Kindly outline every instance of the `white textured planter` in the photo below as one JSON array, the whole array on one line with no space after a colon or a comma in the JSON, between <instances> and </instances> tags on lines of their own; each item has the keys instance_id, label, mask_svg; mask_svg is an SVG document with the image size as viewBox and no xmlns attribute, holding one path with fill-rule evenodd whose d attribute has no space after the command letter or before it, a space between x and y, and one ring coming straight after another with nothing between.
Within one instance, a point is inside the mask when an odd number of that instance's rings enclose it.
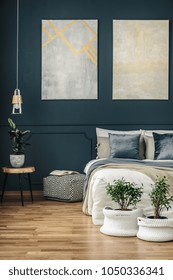
<instances>
[{"instance_id":1,"label":"white textured planter","mask_svg":"<svg viewBox=\"0 0 173 280\"><path fill-rule=\"evenodd\" d=\"M130 211L124 211L111 209L108 207L103 208L104 220L103 226L100 229L101 232L108 235L115 236L136 236L138 231L137 218L143 215L143 210L141 209L133 209Z\"/></svg>"},{"instance_id":2,"label":"white textured planter","mask_svg":"<svg viewBox=\"0 0 173 280\"><path fill-rule=\"evenodd\" d=\"M25 161L25 156L24 154L18 155L13 154L11 155L10 156L10 162L12 167L19 168L23 166Z\"/></svg>"},{"instance_id":3,"label":"white textured planter","mask_svg":"<svg viewBox=\"0 0 173 280\"><path fill-rule=\"evenodd\" d=\"M143 240L150 241L160 242L169 241L173 240L173 220L172 218L164 219L155 219L145 218L139 217L138 220L139 229L137 235L138 238Z\"/></svg>"}]
</instances>

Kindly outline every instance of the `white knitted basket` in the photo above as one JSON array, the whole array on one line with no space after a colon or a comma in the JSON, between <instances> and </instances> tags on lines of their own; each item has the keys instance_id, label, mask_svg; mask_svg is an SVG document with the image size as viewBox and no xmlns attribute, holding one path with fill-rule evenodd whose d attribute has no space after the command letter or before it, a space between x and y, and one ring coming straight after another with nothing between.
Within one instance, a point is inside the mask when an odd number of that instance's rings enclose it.
<instances>
[{"instance_id":1,"label":"white knitted basket","mask_svg":"<svg viewBox=\"0 0 173 280\"><path fill-rule=\"evenodd\" d=\"M115 210L108 207L103 208L104 220L103 226L100 228L100 232L101 232L108 235L115 236L136 236L138 231L137 218L138 217L142 216L144 210L140 209L132 209L131 211L127 211Z\"/></svg>"},{"instance_id":2,"label":"white knitted basket","mask_svg":"<svg viewBox=\"0 0 173 280\"><path fill-rule=\"evenodd\" d=\"M150 241L160 242L169 241L173 240L173 218L163 219L152 219L148 218L138 217L138 223L139 229L137 235L138 238L143 240Z\"/></svg>"}]
</instances>

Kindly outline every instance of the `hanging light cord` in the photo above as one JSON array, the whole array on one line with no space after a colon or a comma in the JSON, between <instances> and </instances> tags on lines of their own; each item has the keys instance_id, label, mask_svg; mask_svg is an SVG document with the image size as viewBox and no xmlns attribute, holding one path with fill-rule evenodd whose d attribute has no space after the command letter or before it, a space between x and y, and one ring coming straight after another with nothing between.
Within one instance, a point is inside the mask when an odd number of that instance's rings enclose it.
<instances>
[{"instance_id":1,"label":"hanging light cord","mask_svg":"<svg viewBox=\"0 0 173 280\"><path fill-rule=\"evenodd\" d=\"M18 75L19 69L19 0L17 0L17 38L16 53L16 87L18 90L18 79L19 73Z\"/></svg>"}]
</instances>

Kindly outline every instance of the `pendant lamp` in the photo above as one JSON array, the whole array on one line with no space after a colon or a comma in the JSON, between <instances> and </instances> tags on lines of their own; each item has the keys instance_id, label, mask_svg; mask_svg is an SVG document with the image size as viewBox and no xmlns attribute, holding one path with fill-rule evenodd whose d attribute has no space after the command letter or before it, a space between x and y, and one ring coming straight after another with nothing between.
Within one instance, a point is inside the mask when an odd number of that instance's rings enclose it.
<instances>
[{"instance_id":1,"label":"pendant lamp","mask_svg":"<svg viewBox=\"0 0 173 280\"><path fill-rule=\"evenodd\" d=\"M20 93L20 91L18 87L18 83L19 69L19 0L17 0L17 29L16 52L16 89L14 90L14 94L12 100L12 114L22 114L22 97Z\"/></svg>"}]
</instances>

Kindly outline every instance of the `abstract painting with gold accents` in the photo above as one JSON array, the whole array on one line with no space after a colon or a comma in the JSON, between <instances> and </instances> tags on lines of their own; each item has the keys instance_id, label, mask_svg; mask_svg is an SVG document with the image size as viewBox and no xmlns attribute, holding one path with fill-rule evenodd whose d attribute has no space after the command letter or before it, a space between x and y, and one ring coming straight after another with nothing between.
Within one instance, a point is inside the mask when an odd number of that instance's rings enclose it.
<instances>
[{"instance_id":1,"label":"abstract painting with gold accents","mask_svg":"<svg viewBox=\"0 0 173 280\"><path fill-rule=\"evenodd\" d=\"M97 99L98 94L97 83L97 38L98 20L52 20L42 20L42 96L42 100L71 99Z\"/></svg>"},{"instance_id":2,"label":"abstract painting with gold accents","mask_svg":"<svg viewBox=\"0 0 173 280\"><path fill-rule=\"evenodd\" d=\"M169 71L169 20L113 20L113 99L163 99L168 99Z\"/></svg>"}]
</instances>

